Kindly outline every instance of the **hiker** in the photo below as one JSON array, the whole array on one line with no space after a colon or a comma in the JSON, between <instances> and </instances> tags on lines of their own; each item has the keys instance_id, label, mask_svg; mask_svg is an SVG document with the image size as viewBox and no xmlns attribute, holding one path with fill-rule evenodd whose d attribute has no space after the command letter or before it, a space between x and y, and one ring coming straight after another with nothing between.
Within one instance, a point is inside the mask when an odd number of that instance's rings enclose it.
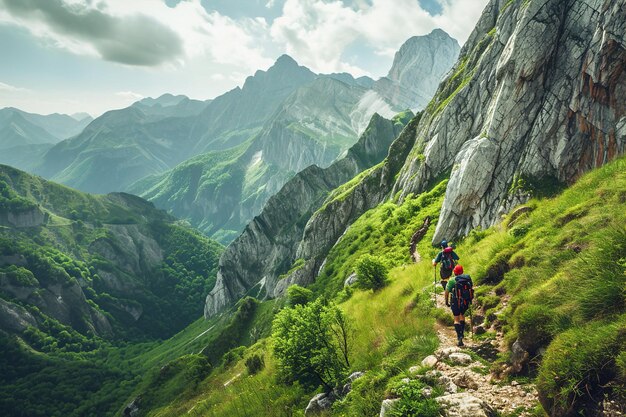
<instances>
[{"instance_id":1,"label":"hiker","mask_svg":"<svg viewBox=\"0 0 626 417\"><path fill-rule=\"evenodd\" d=\"M444 239L440 243L442 250L437 254L436 258L432 260L433 266L436 268L437 263L441 262L440 270L441 284L445 291L448 280L452 273L457 261L459 260L459 256L454 252L453 247L449 246L448 242Z\"/></svg>"},{"instance_id":2,"label":"hiker","mask_svg":"<svg viewBox=\"0 0 626 417\"><path fill-rule=\"evenodd\" d=\"M452 272L456 275L449 280L444 294L446 306L451 308L454 319L454 325L458 341L458 346L464 346L463 342L465 326L465 313L471 305L473 297L473 284L470 276L463 273L463 267L457 264ZM450 299L450 294L452 294Z\"/></svg>"}]
</instances>

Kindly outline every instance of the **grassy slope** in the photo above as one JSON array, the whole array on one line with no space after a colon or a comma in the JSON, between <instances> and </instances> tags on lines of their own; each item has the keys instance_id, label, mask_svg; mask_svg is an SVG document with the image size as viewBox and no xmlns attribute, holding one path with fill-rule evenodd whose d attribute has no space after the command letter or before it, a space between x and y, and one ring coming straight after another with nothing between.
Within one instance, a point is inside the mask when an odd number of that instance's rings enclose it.
<instances>
[{"instance_id":1,"label":"grassy slope","mask_svg":"<svg viewBox=\"0 0 626 417\"><path fill-rule=\"evenodd\" d=\"M129 395L140 380L137 376L184 354L199 352L215 335L210 332L202 334L211 324L199 319L164 346L157 342L137 343L171 335L202 314L204 296L214 283L217 263L222 247L189 228L179 226L171 217L155 209L150 203L130 195L91 196L2 165L0 172L0 211L18 212L39 206L50 218L43 226L19 229L0 227L0 255L20 254L29 262L22 266L0 265L0 277L6 277L14 286L26 288L34 294L27 299L16 299L9 293L0 291L0 297L22 306L37 319L38 329L30 328L20 334L8 335L0 331L0 367L4 370L0 376L0 408L12 415L21 412L32 416L111 415L120 402ZM48 316L34 305L34 299L45 287L57 282L62 285L73 285L79 280L89 306L107 316L114 327L113 342L102 339L81 327L66 326ZM141 276L132 276L113 262L94 255L89 248L93 241L106 239L115 245L116 239L109 229L123 226L135 227L155 239L163 253L163 262L153 268L145 267ZM138 288L131 293L117 293L101 284L98 270L118 271L122 280L135 282ZM119 301L144 305L146 319L134 322L114 308Z\"/></svg>"},{"instance_id":2,"label":"grassy slope","mask_svg":"<svg viewBox=\"0 0 626 417\"><path fill-rule=\"evenodd\" d=\"M534 342L526 345L533 355L546 349L543 361L531 363L530 377L537 380L545 407L554 412L563 412L571 403L580 408L588 406L589 394L595 399L624 392L626 373L625 330L626 264L626 160L621 159L583 177L572 187L556 197L531 200L522 211L511 215L499 225L488 230L476 230L456 246L462 263L477 282L477 305L488 307L487 321L501 326L510 345L517 339ZM426 194L408 200L402 206L386 203L366 213L351 227L331 253L324 271L313 288L318 295L334 296L354 327L351 361L354 370L367 370L366 376L355 383L351 395L335 405L333 415L376 415L386 390L413 364L435 349L437 343L433 328L434 319L427 296L433 278L430 260L436 251L429 244L435 224L417 247L424 261L408 266L408 241L427 213L436 219L445 181ZM276 381L276 365L271 353L271 339L262 339L243 353L244 358L260 352L265 358L266 369L253 376L247 376L243 359L215 369L191 391L182 392L173 402L151 409L147 415L172 416L186 414L196 416L300 415L312 393L296 385L288 387ZM369 251L385 256L392 267L390 285L379 292L363 291L340 291L341 284L360 255ZM577 282L575 290L567 288L570 281Z\"/></svg>"},{"instance_id":3,"label":"grassy slope","mask_svg":"<svg viewBox=\"0 0 626 417\"><path fill-rule=\"evenodd\" d=\"M444 180L430 192L418 197L409 197L402 206L388 203L371 210L355 223L329 256L326 269L315 287L316 292L335 299L351 320L353 325L352 370L371 370L355 385L354 392L340 407L346 415L376 415L388 385L402 376L408 367L434 351L437 345L433 318L427 312L431 308L427 294L422 289L431 290L432 270L428 263L409 265L408 243L414 231L422 225L425 215L436 220L446 184ZM203 381L186 391L177 391L169 404L144 404L151 416L175 416L187 413L194 416L295 415L304 410L311 393L296 385L287 386L276 381L276 365L271 353L271 339L267 338L259 341L243 353L243 359L228 366L220 365ZM376 293L357 291L352 295L340 290L343 281L361 255L375 252L389 260L391 283L388 287ZM247 376L244 359L256 353L263 354L266 366L264 370L253 376ZM434 256L435 251L429 244L434 228L433 224L417 249L427 257ZM283 302L272 303L272 307L266 306L267 314L260 322L266 325ZM157 382L147 390L176 391L165 383ZM234 378L226 388L224 384Z\"/></svg>"}]
</instances>

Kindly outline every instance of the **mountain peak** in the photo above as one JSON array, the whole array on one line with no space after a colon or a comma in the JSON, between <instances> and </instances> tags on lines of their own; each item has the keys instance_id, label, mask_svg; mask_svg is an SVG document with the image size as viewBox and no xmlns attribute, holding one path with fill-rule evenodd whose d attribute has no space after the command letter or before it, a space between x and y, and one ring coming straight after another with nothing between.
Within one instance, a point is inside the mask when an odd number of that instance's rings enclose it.
<instances>
[{"instance_id":1,"label":"mountain peak","mask_svg":"<svg viewBox=\"0 0 626 417\"><path fill-rule=\"evenodd\" d=\"M286 54L284 54L279 57L278 58L273 66L299 66L297 62L290 56Z\"/></svg>"},{"instance_id":2,"label":"mountain peak","mask_svg":"<svg viewBox=\"0 0 626 417\"><path fill-rule=\"evenodd\" d=\"M188 98L187 96L183 95L174 95L169 93L165 93L157 98L148 97L140 100L136 102L146 106L151 107L158 105L165 107L168 106L174 106L180 103L184 100Z\"/></svg>"}]
</instances>

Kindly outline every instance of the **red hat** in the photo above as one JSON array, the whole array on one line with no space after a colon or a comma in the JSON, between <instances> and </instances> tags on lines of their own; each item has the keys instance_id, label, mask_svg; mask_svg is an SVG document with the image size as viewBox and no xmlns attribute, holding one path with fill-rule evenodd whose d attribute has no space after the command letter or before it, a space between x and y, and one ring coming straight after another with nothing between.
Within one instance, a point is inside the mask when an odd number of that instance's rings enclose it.
<instances>
[{"instance_id":1,"label":"red hat","mask_svg":"<svg viewBox=\"0 0 626 417\"><path fill-rule=\"evenodd\" d=\"M454 274L458 276L459 275L463 274L463 267L460 265L456 265L453 271Z\"/></svg>"}]
</instances>

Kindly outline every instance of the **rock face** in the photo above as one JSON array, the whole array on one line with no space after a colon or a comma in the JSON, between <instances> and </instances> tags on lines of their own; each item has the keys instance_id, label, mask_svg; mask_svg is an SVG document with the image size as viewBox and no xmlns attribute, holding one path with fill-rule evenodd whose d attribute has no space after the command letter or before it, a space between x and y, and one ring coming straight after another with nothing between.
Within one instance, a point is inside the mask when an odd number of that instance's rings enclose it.
<instances>
[{"instance_id":1,"label":"rock face","mask_svg":"<svg viewBox=\"0 0 626 417\"><path fill-rule=\"evenodd\" d=\"M441 29L435 29L430 34L423 36L415 36L407 40L395 55L393 64L387 76L376 81L373 89L395 106L404 109L420 110L426 107L433 96L441 80L442 76L446 74L457 60L460 49L458 42Z\"/></svg>"},{"instance_id":2,"label":"rock face","mask_svg":"<svg viewBox=\"0 0 626 417\"><path fill-rule=\"evenodd\" d=\"M430 179L449 171L451 176L434 239L463 235L476 226L487 227L497 221L502 213L528 198L529 191L550 184L571 182L584 172L607 162L624 152L626 145L626 107L622 99L626 93L626 3L622 1L505 1L491 0L462 51L459 60L430 103L417 131L416 144L393 190L405 194L423 191Z\"/></svg>"},{"instance_id":3,"label":"rock face","mask_svg":"<svg viewBox=\"0 0 626 417\"><path fill-rule=\"evenodd\" d=\"M303 284L310 283L317 273L318 260L314 259L306 263L288 277L279 281L278 276L287 271L298 257L296 253L308 220L321 207L331 191L364 170L383 160L391 143L403 125L402 120L391 121L374 114L369 125L357 143L348 152L346 156L325 169L314 166L308 167L293 178L279 192L269 200L262 213L249 224L244 231L226 250L220 259L217 282L214 288L207 297L205 307L205 317L210 317L235 301L251 287L264 280L266 293L272 296L282 294L288 285L295 283Z\"/></svg>"},{"instance_id":4,"label":"rock face","mask_svg":"<svg viewBox=\"0 0 626 417\"><path fill-rule=\"evenodd\" d=\"M24 210L0 210L0 225L19 228L36 227L45 223L47 216L39 207L34 207Z\"/></svg>"}]
</instances>

